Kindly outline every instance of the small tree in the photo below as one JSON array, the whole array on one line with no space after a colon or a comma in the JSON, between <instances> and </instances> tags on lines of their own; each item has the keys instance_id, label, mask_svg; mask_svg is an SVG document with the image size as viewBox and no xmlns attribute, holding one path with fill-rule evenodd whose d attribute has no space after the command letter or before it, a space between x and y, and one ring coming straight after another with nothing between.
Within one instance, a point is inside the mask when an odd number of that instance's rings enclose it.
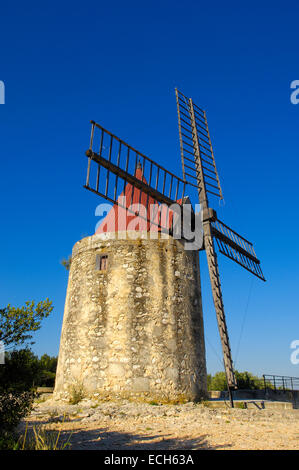
<instances>
[{"instance_id":1,"label":"small tree","mask_svg":"<svg viewBox=\"0 0 299 470\"><path fill-rule=\"evenodd\" d=\"M13 430L20 420L28 414L32 408L34 396L34 392L30 389L34 382L34 378L39 376L40 372L40 366L38 358L27 348L20 351L5 352L9 362L1 366L0 373L0 449L5 449L15 445L14 442ZM41 321L49 315L53 309L52 303L48 299L40 302L35 305L34 301L25 303L25 306L18 308L13 307L9 304L7 307L0 309L0 341L4 343L6 351L10 349L29 342L32 338L32 333L38 330L41 325Z\"/></svg>"},{"instance_id":2,"label":"small tree","mask_svg":"<svg viewBox=\"0 0 299 470\"><path fill-rule=\"evenodd\" d=\"M24 307L18 308L13 307L9 304L4 308L0 309L0 339L5 345L6 350L16 347L29 341L32 339L32 333L38 330L41 325L41 321L49 315L53 309L52 303L48 298L45 300L40 302L35 305L35 301L26 302Z\"/></svg>"},{"instance_id":3,"label":"small tree","mask_svg":"<svg viewBox=\"0 0 299 470\"><path fill-rule=\"evenodd\" d=\"M0 370L0 393L7 391L11 392L26 391L39 386L46 386L50 387L54 386L57 361L57 357L51 357L45 354L39 359L29 348L6 352L5 357L5 364L1 365Z\"/></svg>"},{"instance_id":4,"label":"small tree","mask_svg":"<svg viewBox=\"0 0 299 470\"><path fill-rule=\"evenodd\" d=\"M247 371L241 372L236 371L236 375L238 386L239 389L252 390L264 388L263 380L255 376L251 373Z\"/></svg>"},{"instance_id":5,"label":"small tree","mask_svg":"<svg viewBox=\"0 0 299 470\"><path fill-rule=\"evenodd\" d=\"M212 390L211 388L212 376L211 374L207 374L207 388L208 390Z\"/></svg>"},{"instance_id":6,"label":"small tree","mask_svg":"<svg viewBox=\"0 0 299 470\"><path fill-rule=\"evenodd\" d=\"M67 271L69 271L71 266L72 258L70 254L69 256L66 260L64 257L61 261L62 266L64 266Z\"/></svg>"},{"instance_id":7,"label":"small tree","mask_svg":"<svg viewBox=\"0 0 299 470\"><path fill-rule=\"evenodd\" d=\"M238 389L245 389L250 390L263 388L263 381L249 372L245 371L246 372L241 372L235 371L235 374L238 386ZM209 390L227 391L227 385L226 376L225 372L218 372L210 379Z\"/></svg>"},{"instance_id":8,"label":"small tree","mask_svg":"<svg viewBox=\"0 0 299 470\"><path fill-rule=\"evenodd\" d=\"M57 357L50 357L49 355L45 354L40 358L39 362L40 368L40 375L38 383L39 386L50 386L48 387L54 386L56 372L57 364Z\"/></svg>"},{"instance_id":9,"label":"small tree","mask_svg":"<svg viewBox=\"0 0 299 470\"><path fill-rule=\"evenodd\" d=\"M40 375L40 366L38 357L29 349L23 349L5 353L5 363L0 368L0 392L4 392L7 391L12 393L25 391L29 391L33 386L37 385Z\"/></svg>"},{"instance_id":10,"label":"small tree","mask_svg":"<svg viewBox=\"0 0 299 470\"><path fill-rule=\"evenodd\" d=\"M227 390L227 385L226 376L225 372L218 372L211 378L210 385L210 390L216 390L220 391Z\"/></svg>"}]
</instances>

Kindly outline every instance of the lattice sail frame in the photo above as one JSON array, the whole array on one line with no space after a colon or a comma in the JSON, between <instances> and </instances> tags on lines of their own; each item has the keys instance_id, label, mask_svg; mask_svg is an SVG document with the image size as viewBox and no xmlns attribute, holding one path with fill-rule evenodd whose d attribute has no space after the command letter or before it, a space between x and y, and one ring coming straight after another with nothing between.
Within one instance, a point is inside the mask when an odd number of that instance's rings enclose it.
<instances>
[{"instance_id":1,"label":"lattice sail frame","mask_svg":"<svg viewBox=\"0 0 299 470\"><path fill-rule=\"evenodd\" d=\"M86 153L88 163L86 183L84 187L116 205L120 206L135 216L136 204L139 219L144 219L151 226L155 226L163 231L167 231L173 228L173 223L178 214L168 207L186 202L185 192L187 183L182 179L152 160L94 121L91 121L91 131L90 146ZM148 210L145 216L139 206L144 199L144 194L146 199L145 205L146 209L151 205L155 207L152 212ZM131 187L129 200L124 202L123 198L118 196L125 193L127 185ZM136 171L139 166L141 174L140 178L136 178ZM132 204L135 208L132 212Z\"/></svg>"},{"instance_id":2,"label":"lattice sail frame","mask_svg":"<svg viewBox=\"0 0 299 470\"><path fill-rule=\"evenodd\" d=\"M206 114L206 112L192 102L192 100L184 95L179 90L175 89L179 127L180 148L181 152L182 169L184 178L188 183L198 188L201 198L204 193L212 195L222 200L223 196L214 156ZM198 150L199 163L197 163L194 158Z\"/></svg>"},{"instance_id":3,"label":"lattice sail frame","mask_svg":"<svg viewBox=\"0 0 299 470\"><path fill-rule=\"evenodd\" d=\"M212 234L216 241L217 246L220 252L224 255L237 263L260 279L266 281L260 266L260 262L257 258L252 243L247 240L218 219L212 222Z\"/></svg>"}]
</instances>

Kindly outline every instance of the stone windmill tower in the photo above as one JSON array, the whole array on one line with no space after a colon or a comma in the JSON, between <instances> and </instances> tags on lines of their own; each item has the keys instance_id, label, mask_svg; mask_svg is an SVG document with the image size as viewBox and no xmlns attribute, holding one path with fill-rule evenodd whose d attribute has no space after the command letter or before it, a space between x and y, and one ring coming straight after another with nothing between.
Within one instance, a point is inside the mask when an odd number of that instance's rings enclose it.
<instances>
[{"instance_id":1,"label":"stone windmill tower","mask_svg":"<svg viewBox=\"0 0 299 470\"><path fill-rule=\"evenodd\" d=\"M265 281L253 244L218 219L216 211L210 206L210 198L222 199L222 191L216 165L205 111L176 89L179 131L183 178L179 177L135 149L93 121L89 149L86 153L88 160L87 178L85 188L113 203L113 207L95 234L78 242L73 250L62 332L55 391L56 396L68 396L71 386L82 386L86 394L104 397L127 397L161 401L196 400L207 393L204 337L198 256L198 250L204 250L206 255L214 304L222 348L224 365L231 402L233 407L232 391L237 388L224 309L216 249L254 275ZM200 226L198 214L194 214L190 199L185 197L195 190L200 204ZM195 242L190 244L190 235L195 237ZM196 235L202 233L201 243ZM185 219L185 208L190 219Z\"/></svg>"},{"instance_id":2,"label":"stone windmill tower","mask_svg":"<svg viewBox=\"0 0 299 470\"><path fill-rule=\"evenodd\" d=\"M86 396L94 396L107 399L117 397L167 402L172 401L196 400L206 395L207 384L198 251L185 251L183 240L164 235L156 213L153 219L138 217L127 209L136 203L139 208L158 207L157 199L147 195L127 181L122 192L94 235L78 241L73 248L65 306L54 397L68 398L74 389L80 388ZM146 184L141 164L137 162L133 178ZM160 213L160 220L166 217L170 225L171 217L164 209Z\"/></svg>"}]
</instances>

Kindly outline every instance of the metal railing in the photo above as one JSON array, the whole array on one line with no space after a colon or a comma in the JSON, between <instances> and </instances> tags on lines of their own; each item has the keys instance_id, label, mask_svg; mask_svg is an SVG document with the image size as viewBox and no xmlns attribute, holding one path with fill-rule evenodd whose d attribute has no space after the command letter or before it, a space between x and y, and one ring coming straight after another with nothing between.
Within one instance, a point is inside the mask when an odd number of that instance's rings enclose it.
<instances>
[{"instance_id":1,"label":"metal railing","mask_svg":"<svg viewBox=\"0 0 299 470\"><path fill-rule=\"evenodd\" d=\"M299 391L299 377L280 376L278 375L263 375L264 385L265 391L271 389L269 390L282 391Z\"/></svg>"}]
</instances>

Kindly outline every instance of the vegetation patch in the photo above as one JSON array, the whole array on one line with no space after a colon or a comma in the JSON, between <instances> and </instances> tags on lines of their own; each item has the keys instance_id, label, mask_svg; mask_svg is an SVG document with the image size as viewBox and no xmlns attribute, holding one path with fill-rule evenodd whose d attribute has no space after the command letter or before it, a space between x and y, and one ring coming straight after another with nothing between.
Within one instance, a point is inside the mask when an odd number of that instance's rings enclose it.
<instances>
[{"instance_id":1,"label":"vegetation patch","mask_svg":"<svg viewBox=\"0 0 299 470\"><path fill-rule=\"evenodd\" d=\"M78 403L85 398L85 393L84 388L82 384L75 384L71 386L69 392L70 393L69 404L74 405L78 404Z\"/></svg>"}]
</instances>

